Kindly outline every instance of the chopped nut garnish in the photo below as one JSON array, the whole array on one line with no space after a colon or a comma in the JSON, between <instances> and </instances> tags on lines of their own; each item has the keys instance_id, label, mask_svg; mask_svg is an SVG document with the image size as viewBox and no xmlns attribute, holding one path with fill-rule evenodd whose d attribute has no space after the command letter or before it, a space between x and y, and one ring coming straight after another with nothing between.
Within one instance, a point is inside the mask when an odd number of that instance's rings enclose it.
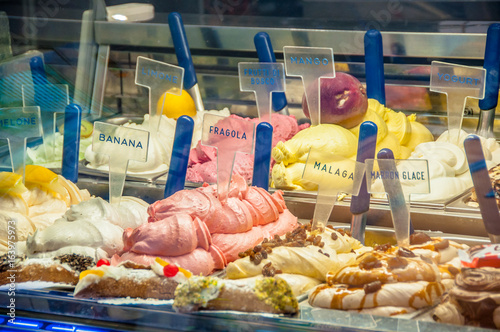
<instances>
[{"instance_id":1,"label":"chopped nut garnish","mask_svg":"<svg viewBox=\"0 0 500 332\"><path fill-rule=\"evenodd\" d=\"M382 251L384 252L390 249L393 246L389 243L386 243L382 245L378 245L374 247L374 250L377 251Z\"/></svg>"},{"instance_id":2,"label":"chopped nut garnish","mask_svg":"<svg viewBox=\"0 0 500 332\"><path fill-rule=\"evenodd\" d=\"M443 250L449 247L449 240L445 239L434 245L434 248L437 250Z\"/></svg>"},{"instance_id":3,"label":"chopped nut garnish","mask_svg":"<svg viewBox=\"0 0 500 332\"><path fill-rule=\"evenodd\" d=\"M423 261L427 263L432 264L434 263L431 258L428 257L423 255L420 255L420 257Z\"/></svg>"},{"instance_id":4,"label":"chopped nut garnish","mask_svg":"<svg viewBox=\"0 0 500 332\"><path fill-rule=\"evenodd\" d=\"M331 235L332 240L337 240L338 239L338 235L334 232L332 232Z\"/></svg>"},{"instance_id":5,"label":"chopped nut garnish","mask_svg":"<svg viewBox=\"0 0 500 332\"><path fill-rule=\"evenodd\" d=\"M398 249L397 256L404 257L416 257L416 255L410 250L406 248L402 247L401 247Z\"/></svg>"},{"instance_id":6,"label":"chopped nut garnish","mask_svg":"<svg viewBox=\"0 0 500 332\"><path fill-rule=\"evenodd\" d=\"M448 271L454 276L458 274L459 272L460 274L460 270L457 268L451 265L449 266L448 267Z\"/></svg>"},{"instance_id":7,"label":"chopped nut garnish","mask_svg":"<svg viewBox=\"0 0 500 332\"><path fill-rule=\"evenodd\" d=\"M410 235L410 244L412 245L416 245L425 243L429 241L431 241L431 239L427 234L420 232L416 232Z\"/></svg>"},{"instance_id":8,"label":"chopped nut garnish","mask_svg":"<svg viewBox=\"0 0 500 332\"><path fill-rule=\"evenodd\" d=\"M364 285L364 288L365 294L368 294L376 292L382 288L382 283L379 281L375 281Z\"/></svg>"},{"instance_id":9,"label":"chopped nut garnish","mask_svg":"<svg viewBox=\"0 0 500 332\"><path fill-rule=\"evenodd\" d=\"M402 268L404 268L408 265L408 261L404 258L400 257L392 257L388 259L388 268L391 270Z\"/></svg>"},{"instance_id":10,"label":"chopped nut garnish","mask_svg":"<svg viewBox=\"0 0 500 332\"><path fill-rule=\"evenodd\" d=\"M372 255L368 255L360 262L359 266L361 269L370 270L376 268L383 266L382 265L381 261L376 258L376 257Z\"/></svg>"}]
</instances>

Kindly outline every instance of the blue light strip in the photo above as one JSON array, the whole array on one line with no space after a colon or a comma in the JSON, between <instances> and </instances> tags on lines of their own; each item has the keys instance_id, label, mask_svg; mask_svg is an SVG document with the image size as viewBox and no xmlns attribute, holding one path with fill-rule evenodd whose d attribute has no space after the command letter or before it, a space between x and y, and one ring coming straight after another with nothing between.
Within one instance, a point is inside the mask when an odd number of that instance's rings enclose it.
<instances>
[{"instance_id":1,"label":"blue light strip","mask_svg":"<svg viewBox=\"0 0 500 332\"><path fill-rule=\"evenodd\" d=\"M33 320L20 319L16 318L13 322L7 321L7 325L9 326L20 327L28 327L32 329L39 329L43 324L42 322Z\"/></svg>"},{"instance_id":2,"label":"blue light strip","mask_svg":"<svg viewBox=\"0 0 500 332\"><path fill-rule=\"evenodd\" d=\"M75 332L113 332L113 330L98 328L68 324L63 324L53 323L49 321L38 320L32 319L25 319L15 318L14 322L9 322L7 318L4 316L0 317L0 330L4 330L1 326L11 326L17 328L27 328L31 330L50 331ZM8 329L12 331L16 331L18 330L12 329Z\"/></svg>"},{"instance_id":3,"label":"blue light strip","mask_svg":"<svg viewBox=\"0 0 500 332\"><path fill-rule=\"evenodd\" d=\"M50 331L67 331L74 332L75 330L75 326L69 325L53 324L49 324L45 329L45 330Z\"/></svg>"}]
</instances>

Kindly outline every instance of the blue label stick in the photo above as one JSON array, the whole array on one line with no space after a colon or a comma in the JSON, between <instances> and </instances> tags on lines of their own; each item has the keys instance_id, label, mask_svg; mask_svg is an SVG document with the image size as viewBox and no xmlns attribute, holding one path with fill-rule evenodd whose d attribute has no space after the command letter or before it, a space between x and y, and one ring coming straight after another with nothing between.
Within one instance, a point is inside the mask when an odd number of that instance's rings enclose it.
<instances>
[{"instance_id":1,"label":"blue label stick","mask_svg":"<svg viewBox=\"0 0 500 332\"><path fill-rule=\"evenodd\" d=\"M164 198L166 198L178 191L184 189L186 175L192 139L193 134L194 122L192 118L188 116L181 116L177 120L171 159L164 194Z\"/></svg>"},{"instance_id":2,"label":"blue label stick","mask_svg":"<svg viewBox=\"0 0 500 332\"><path fill-rule=\"evenodd\" d=\"M385 92L384 65L383 62L383 50L382 37L379 31L374 29L367 31L364 37L365 59L365 66L366 80L367 94L368 98L376 99L380 103L385 105L386 101Z\"/></svg>"},{"instance_id":3,"label":"blue label stick","mask_svg":"<svg viewBox=\"0 0 500 332\"><path fill-rule=\"evenodd\" d=\"M350 209L352 214L351 225L351 232L354 238L355 238L364 244L364 236L366 224L366 212L368 212L370 204L370 195L367 190L366 175L363 175L363 181L362 179L360 190L358 195L352 195ZM377 134L378 127L372 121L366 121L361 124L360 129L356 161L359 162L364 163L366 159L372 159L375 157Z\"/></svg>"},{"instance_id":4,"label":"blue label stick","mask_svg":"<svg viewBox=\"0 0 500 332\"><path fill-rule=\"evenodd\" d=\"M276 61L275 55L272 46L270 38L268 34L264 32L258 32L254 37L254 42L259 60L259 62L268 62L275 63ZM284 92L276 92L272 94L272 109L276 112L280 111L287 106L286 96Z\"/></svg>"},{"instance_id":5,"label":"blue label stick","mask_svg":"<svg viewBox=\"0 0 500 332\"><path fill-rule=\"evenodd\" d=\"M273 129L272 125L266 122L261 122L256 129L256 138L254 160L254 168L252 182L253 185L268 190L269 186L270 158L271 158L272 142Z\"/></svg>"},{"instance_id":6,"label":"blue label stick","mask_svg":"<svg viewBox=\"0 0 500 332\"><path fill-rule=\"evenodd\" d=\"M62 163L62 176L74 183L78 182L78 167L79 159L80 141L81 119L82 111L79 105L75 104L71 104L66 107L64 123L64 137Z\"/></svg>"},{"instance_id":7,"label":"blue label stick","mask_svg":"<svg viewBox=\"0 0 500 332\"><path fill-rule=\"evenodd\" d=\"M464 146L469 166L469 170L472 178L484 225L487 232L489 233L492 243L500 243L500 216L495 197L495 193L492 189L491 182L486 164L479 137L475 135L469 135L464 142Z\"/></svg>"}]
</instances>

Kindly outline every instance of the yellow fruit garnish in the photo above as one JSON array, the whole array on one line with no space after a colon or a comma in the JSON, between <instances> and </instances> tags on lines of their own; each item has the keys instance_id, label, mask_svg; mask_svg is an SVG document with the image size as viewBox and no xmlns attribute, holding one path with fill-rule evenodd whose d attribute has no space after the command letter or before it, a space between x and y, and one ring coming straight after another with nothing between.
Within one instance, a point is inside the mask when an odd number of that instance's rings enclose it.
<instances>
[{"instance_id":1,"label":"yellow fruit garnish","mask_svg":"<svg viewBox=\"0 0 500 332\"><path fill-rule=\"evenodd\" d=\"M98 275L99 277L103 277L104 273L104 271L98 270L85 270L80 273L79 278L80 280L84 278L85 276L93 274L94 275Z\"/></svg>"},{"instance_id":2,"label":"yellow fruit garnish","mask_svg":"<svg viewBox=\"0 0 500 332\"><path fill-rule=\"evenodd\" d=\"M56 197L58 197L65 201L68 206L70 206L71 198L68 192L64 187L59 181L57 174L44 167L36 165L27 165L25 171L25 185L29 188L35 186L48 191Z\"/></svg>"},{"instance_id":3,"label":"yellow fruit garnish","mask_svg":"<svg viewBox=\"0 0 500 332\"><path fill-rule=\"evenodd\" d=\"M178 266L179 272L183 273L186 278L190 278L193 274L189 271ZM156 259L155 257L155 262L162 266L163 267L164 267L170 264L169 263L165 261L158 257Z\"/></svg>"},{"instance_id":4,"label":"yellow fruit garnish","mask_svg":"<svg viewBox=\"0 0 500 332\"><path fill-rule=\"evenodd\" d=\"M193 274L191 272L180 267L179 268L179 272L183 273L186 278L190 278Z\"/></svg>"},{"instance_id":5,"label":"yellow fruit garnish","mask_svg":"<svg viewBox=\"0 0 500 332\"><path fill-rule=\"evenodd\" d=\"M27 190L22 181L22 176L18 174L10 172L0 172L0 195L8 194L14 196L18 196Z\"/></svg>"},{"instance_id":6,"label":"yellow fruit garnish","mask_svg":"<svg viewBox=\"0 0 500 332\"><path fill-rule=\"evenodd\" d=\"M156 262L162 266L163 267L167 266L168 264L169 266L169 263L165 261L158 257L155 259L155 263Z\"/></svg>"},{"instance_id":7,"label":"yellow fruit garnish","mask_svg":"<svg viewBox=\"0 0 500 332\"><path fill-rule=\"evenodd\" d=\"M196 116L196 109L194 101L190 95L186 90L182 90L182 93L179 95L174 94L165 92L160 98L157 103L157 109L159 113L161 109L161 112L166 116L170 118L176 119L183 115L192 116ZM178 94L178 89L176 87L177 91ZM163 99L164 101L162 106Z\"/></svg>"},{"instance_id":8,"label":"yellow fruit garnish","mask_svg":"<svg viewBox=\"0 0 500 332\"><path fill-rule=\"evenodd\" d=\"M87 138L91 136L93 132L93 124L90 122L86 120L82 120L81 125L80 137Z\"/></svg>"}]
</instances>

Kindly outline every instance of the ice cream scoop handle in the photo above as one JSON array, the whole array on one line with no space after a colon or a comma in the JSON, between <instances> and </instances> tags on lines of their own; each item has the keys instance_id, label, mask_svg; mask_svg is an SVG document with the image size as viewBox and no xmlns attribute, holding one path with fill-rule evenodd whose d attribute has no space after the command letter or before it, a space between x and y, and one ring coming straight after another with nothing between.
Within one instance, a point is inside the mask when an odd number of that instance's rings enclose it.
<instances>
[{"instance_id":1,"label":"ice cream scoop handle","mask_svg":"<svg viewBox=\"0 0 500 332\"><path fill-rule=\"evenodd\" d=\"M483 221L487 232L491 235L500 236L500 214L497 205L494 192L492 189L491 182L486 164L479 137L475 135L469 135L464 142L464 147L469 165L469 169L473 182Z\"/></svg>"},{"instance_id":2,"label":"ice cream scoop handle","mask_svg":"<svg viewBox=\"0 0 500 332\"><path fill-rule=\"evenodd\" d=\"M254 159L254 169L252 183L255 186L268 190L269 186L270 158L271 158L272 140L273 129L272 125L266 122L262 122L257 125L256 132L255 150Z\"/></svg>"},{"instance_id":3,"label":"ice cream scoop handle","mask_svg":"<svg viewBox=\"0 0 500 332\"><path fill-rule=\"evenodd\" d=\"M30 59L30 67L32 74L33 83L36 85L41 84L48 84L43 60L40 56L36 56Z\"/></svg>"},{"instance_id":4,"label":"ice cream scoop handle","mask_svg":"<svg viewBox=\"0 0 500 332\"><path fill-rule=\"evenodd\" d=\"M500 58L500 24L494 23L488 29L484 60L484 69L486 69L485 92L485 98L479 101L479 106L481 110L485 110L494 109L497 105L498 100L499 82Z\"/></svg>"},{"instance_id":5,"label":"ice cream scoop handle","mask_svg":"<svg viewBox=\"0 0 500 332\"><path fill-rule=\"evenodd\" d=\"M382 36L378 30L370 29L372 30L367 31L364 37L365 61L366 83L368 98L374 98L382 104L385 105L386 101L385 92L384 67L383 60L383 51Z\"/></svg>"},{"instance_id":6,"label":"ice cream scoop handle","mask_svg":"<svg viewBox=\"0 0 500 332\"><path fill-rule=\"evenodd\" d=\"M167 198L176 192L184 189L186 175L192 139L193 134L194 122L192 118L188 116L182 116L177 120L171 159L164 194L164 198Z\"/></svg>"},{"instance_id":7,"label":"ice cream scoop handle","mask_svg":"<svg viewBox=\"0 0 500 332\"><path fill-rule=\"evenodd\" d=\"M359 162L364 163L366 159L373 159L375 155L377 134L377 128L376 124L370 121L367 121L361 124L360 129L358 147L356 161ZM369 210L370 200L370 195L367 191L366 179L363 179L358 196L352 196L350 210L352 214L356 214L363 213ZM363 178L367 178L365 174Z\"/></svg>"},{"instance_id":8,"label":"ice cream scoop handle","mask_svg":"<svg viewBox=\"0 0 500 332\"><path fill-rule=\"evenodd\" d=\"M62 168L61 173L66 179L76 183L78 180L78 167L79 159L80 139L81 121L82 111L79 105L75 104L70 104L65 108L64 125L64 138L63 145Z\"/></svg>"},{"instance_id":9,"label":"ice cream scoop handle","mask_svg":"<svg viewBox=\"0 0 500 332\"><path fill-rule=\"evenodd\" d=\"M254 42L259 60L259 62L268 62L275 63L276 61L275 55L272 46L270 38L268 34L264 32L258 32L254 37ZM286 96L284 92L274 92L272 95L272 104L273 110L277 112L281 110L287 106Z\"/></svg>"},{"instance_id":10,"label":"ice cream scoop handle","mask_svg":"<svg viewBox=\"0 0 500 332\"><path fill-rule=\"evenodd\" d=\"M384 177L382 179L384 186L384 188L387 193L395 230L397 241L399 246L404 246L409 245L409 236L412 232L412 223L410 217L410 209L408 200L406 199L401 185L399 181L392 181ZM379 162L380 172L389 172L389 174L393 174L397 173L395 160L390 166ZM393 160L394 158L393 152L389 149L383 149L377 153L377 158L380 159Z\"/></svg>"},{"instance_id":11,"label":"ice cream scoop handle","mask_svg":"<svg viewBox=\"0 0 500 332\"><path fill-rule=\"evenodd\" d=\"M182 19L180 14L176 12L173 12L168 15L168 22L179 66L183 67L185 71L184 74L184 88L189 89L193 87L197 83L197 79L186 35Z\"/></svg>"}]
</instances>

